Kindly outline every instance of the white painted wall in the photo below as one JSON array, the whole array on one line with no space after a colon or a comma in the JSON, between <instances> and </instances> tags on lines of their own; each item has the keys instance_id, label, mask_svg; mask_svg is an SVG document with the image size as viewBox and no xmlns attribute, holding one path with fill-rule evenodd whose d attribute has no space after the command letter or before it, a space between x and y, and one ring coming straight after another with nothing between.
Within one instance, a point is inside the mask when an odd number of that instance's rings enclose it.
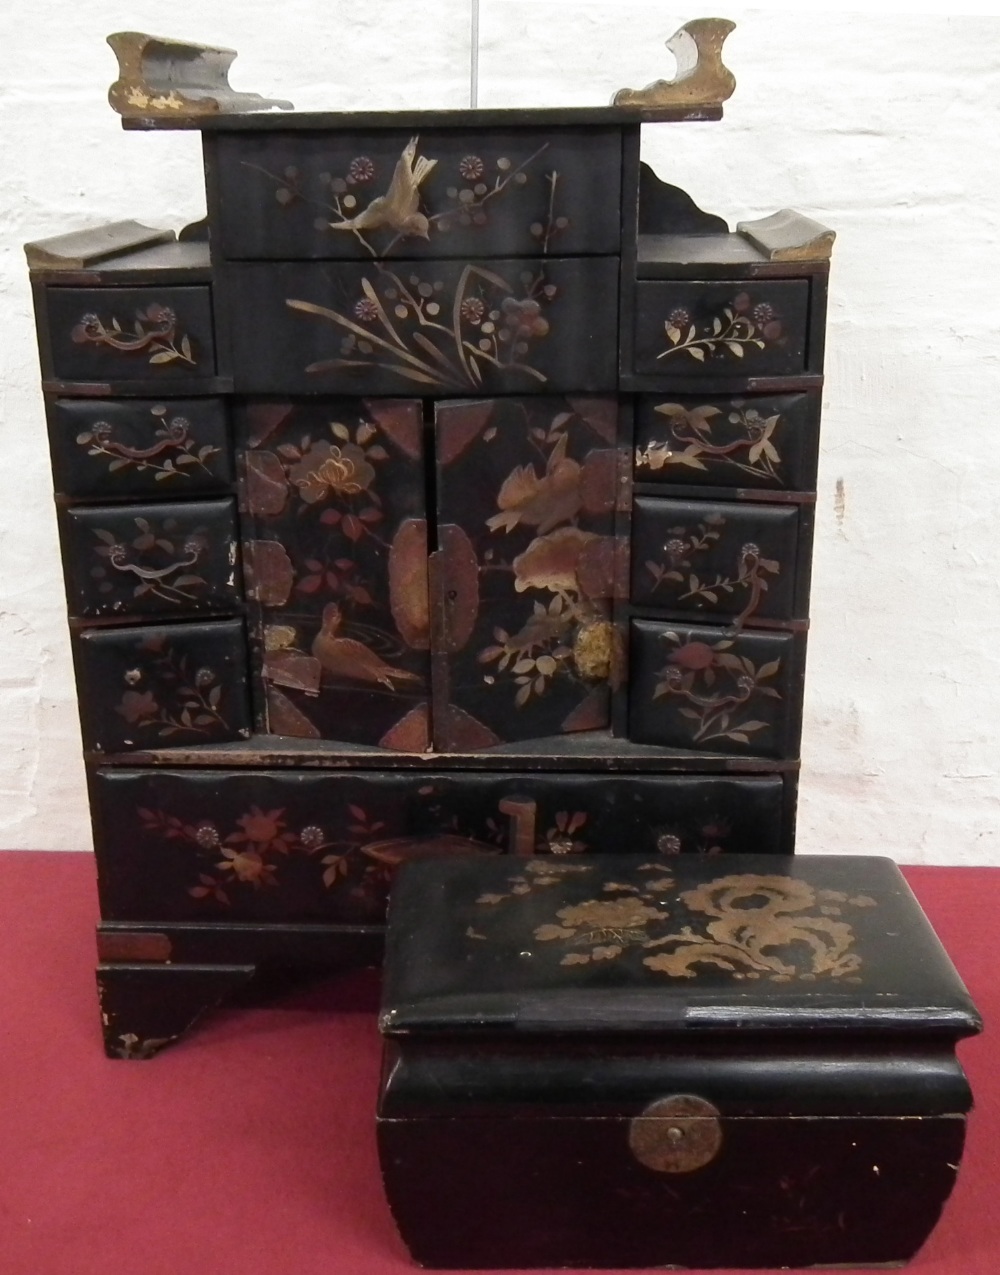
<instances>
[{"instance_id":1,"label":"white painted wall","mask_svg":"<svg viewBox=\"0 0 1000 1275\"><path fill-rule=\"evenodd\" d=\"M790 205L836 228L816 545L799 841L804 852L883 852L907 862L1000 863L998 491L1000 484L1000 20L937 10L907 14L745 10L730 3L718 9L739 23L725 51L739 84L722 123L647 128L645 156L662 175L732 222ZM228 3L89 0L86 6L43 0L30 6L7 5L0 19L0 632L0 846L80 850L90 844L31 312L21 242L124 217L177 228L203 212L197 135L124 134L103 98L116 66L103 36L125 27L237 47L234 87L292 97L299 108L462 106L468 104L470 0L295 0ZM638 0L480 0L479 105L599 104L616 89L673 73L662 43L683 21L702 14Z\"/></svg>"}]
</instances>

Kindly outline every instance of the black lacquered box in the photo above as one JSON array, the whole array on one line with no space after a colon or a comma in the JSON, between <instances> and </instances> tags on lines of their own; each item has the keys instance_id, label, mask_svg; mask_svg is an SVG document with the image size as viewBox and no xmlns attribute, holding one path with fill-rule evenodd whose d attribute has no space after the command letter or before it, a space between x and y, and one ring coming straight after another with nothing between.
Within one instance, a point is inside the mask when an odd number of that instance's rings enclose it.
<instances>
[{"instance_id":1,"label":"black lacquered box","mask_svg":"<svg viewBox=\"0 0 1000 1275\"><path fill-rule=\"evenodd\" d=\"M416 1261L431 1267L788 1267L895 1264L912 1257L935 1225L959 1170L971 1095L955 1051L956 1041L981 1029L976 1009L896 865L881 857L722 855L672 859L598 856L575 860L464 859L411 865L403 870L391 901L382 1030L386 1043L377 1130L384 1180L393 1215Z\"/></svg>"}]
</instances>

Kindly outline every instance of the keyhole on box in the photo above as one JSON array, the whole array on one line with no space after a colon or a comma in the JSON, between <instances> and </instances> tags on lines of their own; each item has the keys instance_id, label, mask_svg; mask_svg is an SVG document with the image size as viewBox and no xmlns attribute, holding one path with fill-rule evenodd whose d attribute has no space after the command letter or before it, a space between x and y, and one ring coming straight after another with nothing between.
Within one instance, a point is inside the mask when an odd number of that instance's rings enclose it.
<instances>
[{"instance_id":1,"label":"keyhole on box","mask_svg":"<svg viewBox=\"0 0 1000 1275\"><path fill-rule=\"evenodd\" d=\"M720 1151L722 1140L720 1113L710 1102L695 1095L670 1095L650 1103L640 1115L630 1121L628 1138L629 1148L637 1160L648 1169L661 1173L688 1173L703 1167L712 1161Z\"/></svg>"}]
</instances>

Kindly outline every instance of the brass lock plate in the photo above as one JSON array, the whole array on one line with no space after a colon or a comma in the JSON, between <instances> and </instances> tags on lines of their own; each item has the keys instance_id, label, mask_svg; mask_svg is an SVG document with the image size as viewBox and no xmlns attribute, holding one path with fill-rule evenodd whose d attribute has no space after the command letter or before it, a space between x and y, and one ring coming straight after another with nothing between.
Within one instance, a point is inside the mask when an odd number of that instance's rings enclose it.
<instances>
[{"instance_id":1,"label":"brass lock plate","mask_svg":"<svg viewBox=\"0 0 1000 1275\"><path fill-rule=\"evenodd\" d=\"M629 1123L628 1146L635 1159L652 1171L664 1173L687 1173L705 1166L715 1158L722 1144L722 1131L719 1112L710 1102L694 1095L674 1095L654 1101Z\"/></svg>"}]
</instances>

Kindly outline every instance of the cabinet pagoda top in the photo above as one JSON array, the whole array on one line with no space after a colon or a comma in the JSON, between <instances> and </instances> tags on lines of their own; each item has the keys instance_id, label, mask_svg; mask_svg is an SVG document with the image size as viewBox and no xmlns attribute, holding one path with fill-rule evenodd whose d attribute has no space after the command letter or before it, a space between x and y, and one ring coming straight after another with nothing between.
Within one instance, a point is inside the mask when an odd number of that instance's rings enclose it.
<instances>
[{"instance_id":1,"label":"cabinet pagoda top","mask_svg":"<svg viewBox=\"0 0 1000 1275\"><path fill-rule=\"evenodd\" d=\"M734 93L736 80L721 59L722 46L735 24L724 18L703 18L686 23L665 43L676 59L676 74L639 89L623 88L616 93L611 106L534 109L463 108L425 111L297 112L290 116L274 113L293 110L291 102L233 90L228 84L228 71L237 53L227 48L205 46L136 32L116 32L107 38L119 61L119 77L109 88L109 101L126 128L143 130L186 129L314 130L348 126L378 127L493 126L522 122L537 124L594 124L720 120L723 103Z\"/></svg>"}]
</instances>

